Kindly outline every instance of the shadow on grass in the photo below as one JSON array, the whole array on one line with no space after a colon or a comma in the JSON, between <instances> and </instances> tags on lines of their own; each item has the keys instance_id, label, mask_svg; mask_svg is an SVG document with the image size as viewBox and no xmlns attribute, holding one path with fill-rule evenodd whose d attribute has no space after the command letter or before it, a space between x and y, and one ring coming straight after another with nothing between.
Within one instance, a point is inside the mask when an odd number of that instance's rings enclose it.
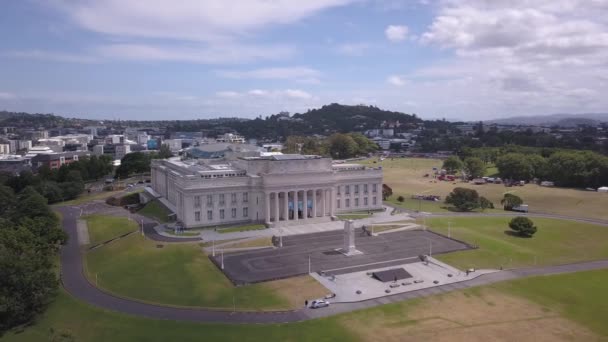
<instances>
[{"instance_id":1,"label":"shadow on grass","mask_svg":"<svg viewBox=\"0 0 608 342\"><path fill-rule=\"evenodd\" d=\"M529 235L524 235L520 234L517 232L510 230L505 230L504 233L505 235L514 237L528 239L533 237Z\"/></svg>"}]
</instances>

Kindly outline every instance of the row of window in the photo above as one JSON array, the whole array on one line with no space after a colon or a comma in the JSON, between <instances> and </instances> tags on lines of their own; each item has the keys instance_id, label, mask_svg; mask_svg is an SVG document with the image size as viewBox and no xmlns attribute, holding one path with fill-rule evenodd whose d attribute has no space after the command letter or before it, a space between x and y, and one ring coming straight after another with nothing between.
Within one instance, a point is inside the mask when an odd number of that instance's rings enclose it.
<instances>
[{"instance_id":1,"label":"row of window","mask_svg":"<svg viewBox=\"0 0 608 342\"><path fill-rule=\"evenodd\" d=\"M350 208L351 206L350 198L347 198L344 200L345 208ZM354 207L359 207L360 203L359 198L354 198ZM368 206L368 197L364 197L363 200L363 206ZM377 205L377 199L376 197L372 197L372 205L375 206ZM340 209L341 207L341 200L337 198L337 208Z\"/></svg>"},{"instance_id":2,"label":"row of window","mask_svg":"<svg viewBox=\"0 0 608 342\"><path fill-rule=\"evenodd\" d=\"M246 175L246 172L238 172L240 173L221 174L217 174L201 175L202 178L208 179L215 178L234 177L241 177Z\"/></svg>"},{"instance_id":3,"label":"row of window","mask_svg":"<svg viewBox=\"0 0 608 342\"><path fill-rule=\"evenodd\" d=\"M214 195L206 195L206 207L213 207L214 203ZM226 205L226 198L225 194L218 194L218 202L220 206ZM194 196L194 208L201 208L201 196ZM233 205L237 204L237 193L230 193L230 203ZM243 203L248 203L248 197L249 197L247 192L243 192L241 198Z\"/></svg>"},{"instance_id":4,"label":"row of window","mask_svg":"<svg viewBox=\"0 0 608 342\"><path fill-rule=\"evenodd\" d=\"M195 211L194 213L196 223L201 221L201 211ZM224 221L225 217L225 209L220 209L219 212L219 219ZM213 219L213 210L208 210L207 213L207 221L212 221ZM249 217L248 216L248 209L249 208L246 207L242 208L242 216L245 218ZM232 208L231 211L231 218L237 218L237 208Z\"/></svg>"},{"instance_id":5,"label":"row of window","mask_svg":"<svg viewBox=\"0 0 608 342\"><path fill-rule=\"evenodd\" d=\"M344 188L344 192L346 195L350 195L351 191L351 185L345 185ZM360 190L360 184L356 184L354 185L353 186L353 190L355 194L359 194ZM364 194L368 194L368 184L362 184L362 189ZM375 183L373 184L372 185L372 193L377 193L377 185L379 185ZM341 192L342 186L337 186L337 195L341 195Z\"/></svg>"}]
</instances>

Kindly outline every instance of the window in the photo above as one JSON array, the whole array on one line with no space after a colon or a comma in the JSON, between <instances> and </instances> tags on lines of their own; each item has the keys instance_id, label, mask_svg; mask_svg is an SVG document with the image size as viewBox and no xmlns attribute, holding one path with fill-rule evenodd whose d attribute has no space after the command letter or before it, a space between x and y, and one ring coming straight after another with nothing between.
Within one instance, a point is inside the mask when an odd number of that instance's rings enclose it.
<instances>
[{"instance_id":1,"label":"window","mask_svg":"<svg viewBox=\"0 0 608 342\"><path fill-rule=\"evenodd\" d=\"M364 184L363 187L363 191L366 195L368 192L368 184Z\"/></svg>"},{"instance_id":2,"label":"window","mask_svg":"<svg viewBox=\"0 0 608 342\"><path fill-rule=\"evenodd\" d=\"M248 194L249 193L245 192L243 194L243 203L248 203Z\"/></svg>"},{"instance_id":3,"label":"window","mask_svg":"<svg viewBox=\"0 0 608 342\"><path fill-rule=\"evenodd\" d=\"M65 157L60 157L60 165L63 165L65 162Z\"/></svg>"},{"instance_id":4,"label":"window","mask_svg":"<svg viewBox=\"0 0 608 342\"><path fill-rule=\"evenodd\" d=\"M78 161L78 157L80 156L76 155L73 155L73 161Z\"/></svg>"},{"instance_id":5,"label":"window","mask_svg":"<svg viewBox=\"0 0 608 342\"><path fill-rule=\"evenodd\" d=\"M207 213L207 219L208 221L212 221L213 219L213 212L212 210L208 210Z\"/></svg>"},{"instance_id":6,"label":"window","mask_svg":"<svg viewBox=\"0 0 608 342\"><path fill-rule=\"evenodd\" d=\"M225 205L225 194L220 194L219 197L219 205L221 206Z\"/></svg>"},{"instance_id":7,"label":"window","mask_svg":"<svg viewBox=\"0 0 608 342\"><path fill-rule=\"evenodd\" d=\"M248 209L249 208L245 207L243 209L243 217L248 217Z\"/></svg>"},{"instance_id":8,"label":"window","mask_svg":"<svg viewBox=\"0 0 608 342\"><path fill-rule=\"evenodd\" d=\"M337 195L341 195L341 186L337 186Z\"/></svg>"},{"instance_id":9,"label":"window","mask_svg":"<svg viewBox=\"0 0 608 342\"><path fill-rule=\"evenodd\" d=\"M201 197L199 196L195 196L194 199L194 207L196 208L200 208L201 206Z\"/></svg>"},{"instance_id":10,"label":"window","mask_svg":"<svg viewBox=\"0 0 608 342\"><path fill-rule=\"evenodd\" d=\"M232 208L231 210L231 214L232 218L236 218L237 216L237 210L236 208Z\"/></svg>"},{"instance_id":11,"label":"window","mask_svg":"<svg viewBox=\"0 0 608 342\"><path fill-rule=\"evenodd\" d=\"M341 202L338 198L337 203L337 208L339 209L341 206Z\"/></svg>"},{"instance_id":12,"label":"window","mask_svg":"<svg viewBox=\"0 0 608 342\"><path fill-rule=\"evenodd\" d=\"M220 220L223 220L225 216L225 211L224 209L220 209Z\"/></svg>"},{"instance_id":13,"label":"window","mask_svg":"<svg viewBox=\"0 0 608 342\"><path fill-rule=\"evenodd\" d=\"M194 213L195 219L196 222L200 222L201 220L201 212L199 211L197 211Z\"/></svg>"},{"instance_id":14,"label":"window","mask_svg":"<svg viewBox=\"0 0 608 342\"><path fill-rule=\"evenodd\" d=\"M376 197L373 197L373 202L372 200L373 205L376 205L377 203Z\"/></svg>"},{"instance_id":15,"label":"window","mask_svg":"<svg viewBox=\"0 0 608 342\"><path fill-rule=\"evenodd\" d=\"M364 206L367 206L368 204L368 198L366 197L364 197Z\"/></svg>"},{"instance_id":16,"label":"window","mask_svg":"<svg viewBox=\"0 0 608 342\"><path fill-rule=\"evenodd\" d=\"M209 207L213 206L213 195L207 195L207 206Z\"/></svg>"},{"instance_id":17,"label":"window","mask_svg":"<svg viewBox=\"0 0 608 342\"><path fill-rule=\"evenodd\" d=\"M355 185L354 187L355 189L354 190L355 194L358 194L359 192L359 185Z\"/></svg>"},{"instance_id":18,"label":"window","mask_svg":"<svg viewBox=\"0 0 608 342\"><path fill-rule=\"evenodd\" d=\"M346 185L345 188L345 194L348 195L350 194L350 185Z\"/></svg>"},{"instance_id":19,"label":"window","mask_svg":"<svg viewBox=\"0 0 608 342\"><path fill-rule=\"evenodd\" d=\"M372 192L375 193L377 192L377 184L372 184Z\"/></svg>"},{"instance_id":20,"label":"window","mask_svg":"<svg viewBox=\"0 0 608 342\"><path fill-rule=\"evenodd\" d=\"M350 199L347 198L345 201L345 205L347 208L350 207Z\"/></svg>"},{"instance_id":21,"label":"window","mask_svg":"<svg viewBox=\"0 0 608 342\"><path fill-rule=\"evenodd\" d=\"M359 198L355 198L355 206L358 207L359 205Z\"/></svg>"},{"instance_id":22,"label":"window","mask_svg":"<svg viewBox=\"0 0 608 342\"><path fill-rule=\"evenodd\" d=\"M237 195L236 193L232 193L231 196L231 204L234 204L232 205L236 204L237 200Z\"/></svg>"}]
</instances>

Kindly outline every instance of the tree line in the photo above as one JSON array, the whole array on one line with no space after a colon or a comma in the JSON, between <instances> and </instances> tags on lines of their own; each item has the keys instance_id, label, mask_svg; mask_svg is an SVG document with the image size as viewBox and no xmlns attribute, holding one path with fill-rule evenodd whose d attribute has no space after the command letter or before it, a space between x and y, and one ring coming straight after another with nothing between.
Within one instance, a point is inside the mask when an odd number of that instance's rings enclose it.
<instances>
[{"instance_id":1,"label":"tree line","mask_svg":"<svg viewBox=\"0 0 608 342\"><path fill-rule=\"evenodd\" d=\"M112 158L104 155L99 157L95 156L85 157L71 163L62 165L59 169L51 169L45 165L39 167L36 174L29 171L23 171L17 176L5 174L1 177L1 183L11 188L17 194L27 187L31 187L48 200L49 203L55 203L76 198L79 195L84 191L84 182L99 179L111 173L113 169Z\"/></svg>"},{"instance_id":2,"label":"tree line","mask_svg":"<svg viewBox=\"0 0 608 342\"><path fill-rule=\"evenodd\" d=\"M0 185L0 335L10 328L28 323L38 314L42 312L53 299L57 291L59 283L55 264L60 245L66 243L67 236L60 226L58 217L51 211L46 199L31 186L27 186L18 192L13 191L11 187Z\"/></svg>"},{"instance_id":3,"label":"tree line","mask_svg":"<svg viewBox=\"0 0 608 342\"><path fill-rule=\"evenodd\" d=\"M283 151L285 153L297 153L330 156L335 159L346 159L366 155L379 149L378 145L374 142L363 135L359 133L350 133L344 134L340 133L336 133L324 139L308 136L289 136L286 140Z\"/></svg>"}]
</instances>

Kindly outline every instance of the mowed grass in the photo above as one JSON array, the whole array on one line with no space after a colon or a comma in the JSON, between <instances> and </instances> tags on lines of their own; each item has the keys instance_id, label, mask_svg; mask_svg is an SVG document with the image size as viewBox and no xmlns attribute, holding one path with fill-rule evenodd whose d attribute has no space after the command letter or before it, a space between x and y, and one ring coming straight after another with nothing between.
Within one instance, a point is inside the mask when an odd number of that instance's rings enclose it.
<instances>
[{"instance_id":1,"label":"mowed grass","mask_svg":"<svg viewBox=\"0 0 608 342\"><path fill-rule=\"evenodd\" d=\"M124 217L120 217L101 215L91 215L84 218L86 219L87 225L91 244L95 244L100 243L133 231L139 228L138 224Z\"/></svg>"},{"instance_id":2,"label":"mowed grass","mask_svg":"<svg viewBox=\"0 0 608 342\"><path fill-rule=\"evenodd\" d=\"M608 258L608 227L571 221L541 218L531 218L539 230L531 239L512 235L508 226L509 217L442 217L426 219L426 224L434 230L443 234L447 235L449 222L451 222L451 237L479 246L479 249L436 255L436 257L441 260L461 269L474 268L516 268L537 265L553 265Z\"/></svg>"},{"instance_id":3,"label":"mowed grass","mask_svg":"<svg viewBox=\"0 0 608 342\"><path fill-rule=\"evenodd\" d=\"M164 244L162 248L157 248L158 243L146 240L137 233L86 253L86 269L88 277L94 282L97 278L98 286L117 295L147 302L178 306L191 306L232 309L234 304L237 310L275 310L292 308L289 300L272 289L270 283L263 283L239 287L234 287L230 282L207 257L198 244ZM305 283L306 288L313 285ZM317 284L318 288L322 289L321 285Z\"/></svg>"},{"instance_id":4,"label":"mowed grass","mask_svg":"<svg viewBox=\"0 0 608 342\"><path fill-rule=\"evenodd\" d=\"M218 233L229 233L236 232L249 231L266 229L266 226L263 224L250 224L246 225L241 225L232 227L224 228L218 230Z\"/></svg>"},{"instance_id":5,"label":"mowed grass","mask_svg":"<svg viewBox=\"0 0 608 342\"><path fill-rule=\"evenodd\" d=\"M456 187L465 187L474 189L493 202L496 207L500 207L500 201L507 192L519 195L530 208L530 212L542 212L608 220L608 194L575 189L552 187L542 187L537 185L527 184L521 187L506 187L500 184L475 185L458 181L454 182L434 181L432 177L433 167L441 168L443 161L436 159L412 158L389 158L381 162L373 163L374 159L370 159L358 162L364 164L383 167L384 177L384 183L392 187L394 195L390 203L396 204L396 196L403 195L406 199L402 207L413 210L418 210L418 201L409 199L414 194L429 194L441 196L442 202L421 201L422 205L422 211L435 212L445 212L443 201L448 194ZM489 165L486 174L495 172L493 165ZM430 178L422 177L427 173L431 174Z\"/></svg>"},{"instance_id":6,"label":"mowed grass","mask_svg":"<svg viewBox=\"0 0 608 342\"><path fill-rule=\"evenodd\" d=\"M101 200L106 199L112 196L121 194L124 191L120 190L115 191L103 191L92 194L84 193L75 199L54 204L55 206L72 205L78 205L86 203L92 201L97 200Z\"/></svg>"},{"instance_id":7,"label":"mowed grass","mask_svg":"<svg viewBox=\"0 0 608 342\"><path fill-rule=\"evenodd\" d=\"M165 208L158 200L154 200L147 203L143 208L138 211L138 214L142 215L155 220L159 222L164 223L168 222L168 216L171 212Z\"/></svg>"},{"instance_id":8,"label":"mowed grass","mask_svg":"<svg viewBox=\"0 0 608 342\"><path fill-rule=\"evenodd\" d=\"M474 288L367 309L332 317L298 323L259 325L202 324L140 318L99 309L76 300L63 291L36 323L19 333L11 332L2 337L7 341L33 341L56 340L62 334L68 337L63 340L88 341L200 341L202 337L210 341L398 341L407 340L484 341L497 340L544 341L605 340L608 336L608 327L605 323L605 318L608 314L608 300L604 285L608 280L608 270L601 270L552 276L529 278Z\"/></svg>"}]
</instances>

